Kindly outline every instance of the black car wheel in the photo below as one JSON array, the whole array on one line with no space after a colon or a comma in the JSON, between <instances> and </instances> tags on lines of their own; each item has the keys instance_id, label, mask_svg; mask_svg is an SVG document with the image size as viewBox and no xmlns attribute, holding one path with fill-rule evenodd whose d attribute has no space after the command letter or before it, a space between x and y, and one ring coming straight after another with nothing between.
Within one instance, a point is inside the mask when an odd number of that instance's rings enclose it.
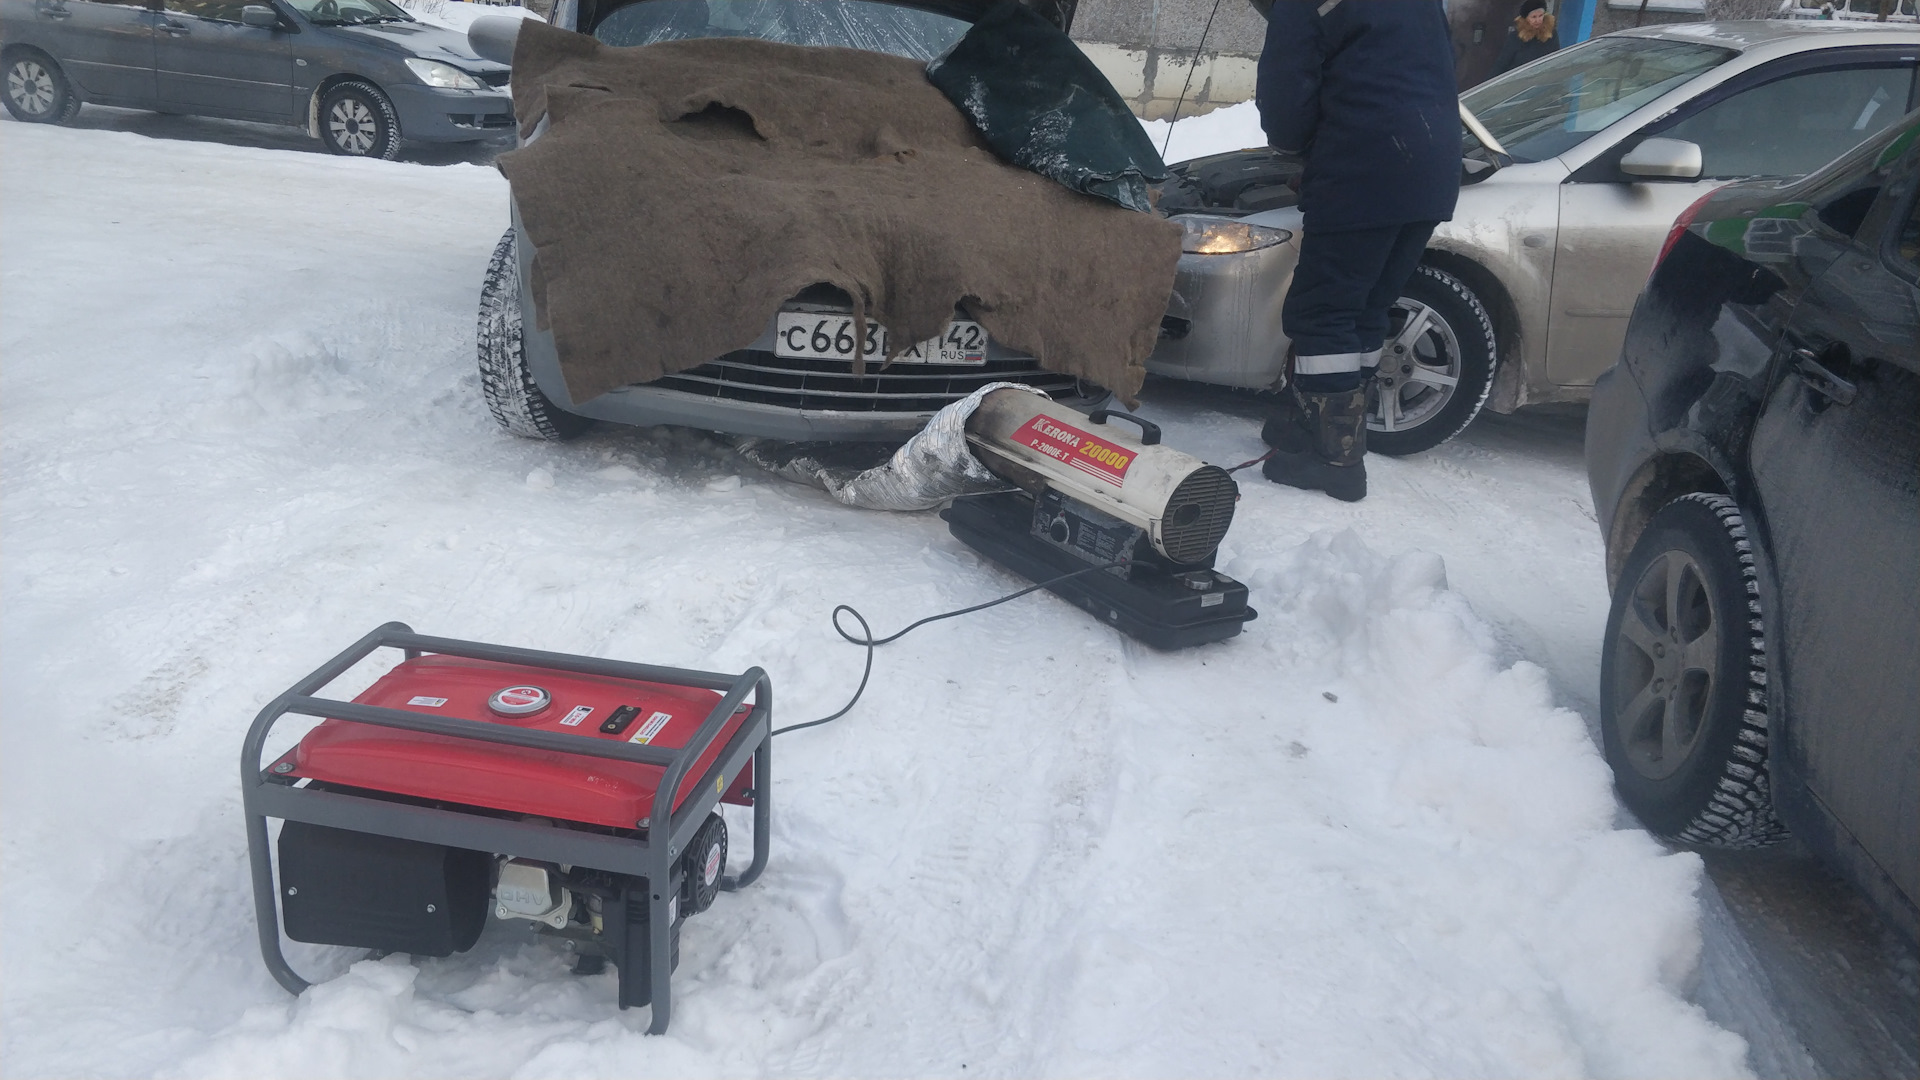
<instances>
[{"instance_id":1,"label":"black car wheel","mask_svg":"<svg viewBox=\"0 0 1920 1080\"><path fill-rule=\"evenodd\" d=\"M1444 271L1424 264L1417 269L1394 308L1369 414L1368 449L1390 455L1406 455L1430 449L1457 435L1479 412L1491 389L1496 345L1492 319L1483 303L1462 280Z\"/></svg>"},{"instance_id":2,"label":"black car wheel","mask_svg":"<svg viewBox=\"0 0 1920 1080\"><path fill-rule=\"evenodd\" d=\"M57 64L44 54L22 49L5 60L6 108L16 120L38 123L65 123L78 112L80 102Z\"/></svg>"},{"instance_id":3,"label":"black car wheel","mask_svg":"<svg viewBox=\"0 0 1920 1080\"><path fill-rule=\"evenodd\" d=\"M1768 742L1766 628L1754 552L1739 506L1724 495L1692 494L1671 502L1655 514L1630 553L1612 600L1602 659L1601 722L1604 751L1622 800L1651 832L1666 840L1722 847L1756 847L1778 839L1783 831L1772 810L1767 761Z\"/></svg>"},{"instance_id":4,"label":"black car wheel","mask_svg":"<svg viewBox=\"0 0 1920 1080\"><path fill-rule=\"evenodd\" d=\"M332 88L323 98L319 113L319 123L322 140L331 152L342 155L368 157L391 160L397 156L400 146L400 133L397 115L390 101L377 88L366 82L350 81Z\"/></svg>"},{"instance_id":5,"label":"black car wheel","mask_svg":"<svg viewBox=\"0 0 1920 1080\"><path fill-rule=\"evenodd\" d=\"M524 346L520 280L515 232L509 228L495 248L482 289L477 330L477 358L483 396L495 420L508 431L524 437L546 440L566 440L583 433L591 424L591 420L559 409L538 387L527 365Z\"/></svg>"}]
</instances>

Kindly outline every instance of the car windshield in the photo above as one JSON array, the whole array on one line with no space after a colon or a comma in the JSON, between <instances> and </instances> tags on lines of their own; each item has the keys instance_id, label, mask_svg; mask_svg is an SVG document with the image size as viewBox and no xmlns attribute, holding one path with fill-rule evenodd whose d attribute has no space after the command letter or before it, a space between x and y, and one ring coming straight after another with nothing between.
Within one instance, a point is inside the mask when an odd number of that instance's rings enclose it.
<instances>
[{"instance_id":1,"label":"car windshield","mask_svg":"<svg viewBox=\"0 0 1920 1080\"><path fill-rule=\"evenodd\" d=\"M1558 156L1637 109L1691 79L1736 57L1734 50L1701 44L1632 37L1604 37L1564 50L1526 67L1492 79L1463 95L1462 100L1517 162L1539 161ZM1470 149L1478 145L1469 134L1462 142Z\"/></svg>"},{"instance_id":2,"label":"car windshield","mask_svg":"<svg viewBox=\"0 0 1920 1080\"><path fill-rule=\"evenodd\" d=\"M619 46L637 46L672 40L715 37L749 37L791 44L847 47L931 61L967 31L969 24L958 19L875 0L644 0L615 10L593 28L593 36L604 43Z\"/></svg>"},{"instance_id":3,"label":"car windshield","mask_svg":"<svg viewBox=\"0 0 1920 1080\"><path fill-rule=\"evenodd\" d=\"M387 0L287 0L300 14L316 25L349 25L373 23L414 21L405 11Z\"/></svg>"}]
</instances>

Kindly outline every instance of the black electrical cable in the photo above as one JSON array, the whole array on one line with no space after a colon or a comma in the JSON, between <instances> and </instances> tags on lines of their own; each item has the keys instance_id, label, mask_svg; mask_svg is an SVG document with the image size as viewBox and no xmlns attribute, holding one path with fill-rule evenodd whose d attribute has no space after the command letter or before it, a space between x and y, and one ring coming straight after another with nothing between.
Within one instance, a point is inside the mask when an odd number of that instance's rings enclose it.
<instances>
[{"instance_id":1,"label":"black electrical cable","mask_svg":"<svg viewBox=\"0 0 1920 1080\"><path fill-rule=\"evenodd\" d=\"M1091 566L1041 582L987 602L923 618L884 638L874 639L870 626L861 614L850 605L842 604L833 608L832 621L835 630L848 642L866 647L865 665L861 679L851 698L841 709L825 717L772 730L773 735L819 726L843 717L858 703L866 688L871 674L875 647L895 641L923 625L983 610L1006 603L1057 583L1090 573L1101 572L1129 565L1132 559L1121 559L1109 563ZM863 634L857 638L840 624L841 611L850 614L861 626Z\"/></svg>"},{"instance_id":2,"label":"black electrical cable","mask_svg":"<svg viewBox=\"0 0 1920 1080\"><path fill-rule=\"evenodd\" d=\"M1168 130L1161 149L1161 155L1163 159L1168 151L1174 126L1177 122L1187 94L1190 88L1194 70L1198 65L1212 22L1217 14L1220 6L1220 0L1215 0L1189 67L1180 97L1170 118Z\"/></svg>"}]
</instances>

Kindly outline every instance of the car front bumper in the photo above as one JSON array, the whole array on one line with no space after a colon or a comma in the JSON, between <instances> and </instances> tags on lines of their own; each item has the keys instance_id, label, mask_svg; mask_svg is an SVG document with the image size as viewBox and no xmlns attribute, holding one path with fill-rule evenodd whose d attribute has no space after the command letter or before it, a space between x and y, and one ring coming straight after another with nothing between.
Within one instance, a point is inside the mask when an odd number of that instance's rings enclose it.
<instances>
[{"instance_id":1,"label":"car front bumper","mask_svg":"<svg viewBox=\"0 0 1920 1080\"><path fill-rule=\"evenodd\" d=\"M453 142L512 138L516 131L511 95L503 89L453 90L413 84L389 86L387 90L398 114L403 138L422 142Z\"/></svg>"},{"instance_id":2,"label":"car front bumper","mask_svg":"<svg viewBox=\"0 0 1920 1080\"><path fill-rule=\"evenodd\" d=\"M1299 257L1298 230L1284 243L1250 252L1234 254L1184 254L1179 261L1172 298L1159 343L1146 362L1147 371L1161 376L1250 389L1272 388L1281 376L1288 344L1281 322L1281 309Z\"/></svg>"}]
</instances>

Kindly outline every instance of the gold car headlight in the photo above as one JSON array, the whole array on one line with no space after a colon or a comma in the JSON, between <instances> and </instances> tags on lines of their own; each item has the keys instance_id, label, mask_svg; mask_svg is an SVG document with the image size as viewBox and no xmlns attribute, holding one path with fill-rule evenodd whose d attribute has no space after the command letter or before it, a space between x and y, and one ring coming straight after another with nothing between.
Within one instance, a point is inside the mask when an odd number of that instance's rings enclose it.
<instances>
[{"instance_id":1,"label":"gold car headlight","mask_svg":"<svg viewBox=\"0 0 1920 1080\"><path fill-rule=\"evenodd\" d=\"M1251 224L1234 219L1193 215L1180 215L1172 219L1183 227L1182 251L1188 254L1233 254L1250 252L1286 242L1293 235L1287 230Z\"/></svg>"}]
</instances>

